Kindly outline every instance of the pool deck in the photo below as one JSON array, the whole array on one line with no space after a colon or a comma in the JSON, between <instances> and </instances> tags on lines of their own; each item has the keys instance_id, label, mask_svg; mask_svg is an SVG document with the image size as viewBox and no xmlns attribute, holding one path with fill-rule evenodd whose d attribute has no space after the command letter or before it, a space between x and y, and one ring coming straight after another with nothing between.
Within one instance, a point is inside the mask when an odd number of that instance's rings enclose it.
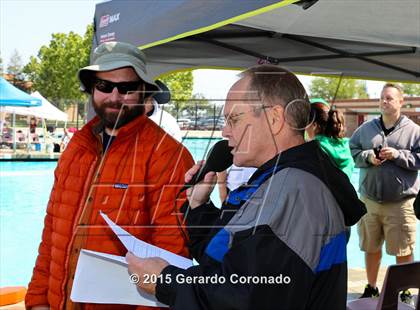
<instances>
[{"instance_id":1,"label":"pool deck","mask_svg":"<svg viewBox=\"0 0 420 310\"><path fill-rule=\"evenodd\" d=\"M361 268L355 268L349 269L348 276L348 300L356 299L361 295L364 290L364 286L366 285L366 278L365 269ZM17 304L8 306L0 307L0 310L6 309L9 310L24 310L25 308L23 302ZM378 287L381 289L386 270L386 267L382 267L379 272L378 279Z\"/></svg>"},{"instance_id":2,"label":"pool deck","mask_svg":"<svg viewBox=\"0 0 420 310\"><path fill-rule=\"evenodd\" d=\"M0 161L57 161L62 153L49 153L37 151L29 151L29 152L25 149L18 149L14 152L10 149L0 149ZM222 139L221 131L189 131L182 131L182 136L185 138L201 138L205 139L214 138Z\"/></svg>"},{"instance_id":3,"label":"pool deck","mask_svg":"<svg viewBox=\"0 0 420 310\"><path fill-rule=\"evenodd\" d=\"M347 287L348 294L347 299L352 300L357 299L362 294L367 283L366 273L364 268L353 268L349 269L348 276L348 289ZM383 267L379 269L378 280L377 286L381 289L383 282L387 268Z\"/></svg>"},{"instance_id":4,"label":"pool deck","mask_svg":"<svg viewBox=\"0 0 420 310\"><path fill-rule=\"evenodd\" d=\"M222 138L222 131L216 131L202 130L198 131L188 130L182 130L182 136L185 138Z\"/></svg>"},{"instance_id":5,"label":"pool deck","mask_svg":"<svg viewBox=\"0 0 420 310\"><path fill-rule=\"evenodd\" d=\"M47 153L32 151L27 152L27 151L20 150L16 150L16 153L11 150L1 150L0 153L0 161L57 161L59 158L61 154L59 153L50 153L52 154Z\"/></svg>"}]
</instances>

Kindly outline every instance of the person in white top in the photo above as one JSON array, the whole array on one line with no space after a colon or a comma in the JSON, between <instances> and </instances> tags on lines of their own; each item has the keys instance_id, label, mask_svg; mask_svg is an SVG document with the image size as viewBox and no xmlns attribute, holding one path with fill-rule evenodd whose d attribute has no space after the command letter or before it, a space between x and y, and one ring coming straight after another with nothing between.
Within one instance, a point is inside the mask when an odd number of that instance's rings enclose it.
<instances>
[{"instance_id":1,"label":"person in white top","mask_svg":"<svg viewBox=\"0 0 420 310\"><path fill-rule=\"evenodd\" d=\"M171 99L170 91L166 85L157 79L155 82L159 87L162 90L151 97L147 100L145 105L145 109L147 116L178 141L182 143L182 134L179 126L175 118L170 114L162 109L160 106L162 104L168 103Z\"/></svg>"}]
</instances>

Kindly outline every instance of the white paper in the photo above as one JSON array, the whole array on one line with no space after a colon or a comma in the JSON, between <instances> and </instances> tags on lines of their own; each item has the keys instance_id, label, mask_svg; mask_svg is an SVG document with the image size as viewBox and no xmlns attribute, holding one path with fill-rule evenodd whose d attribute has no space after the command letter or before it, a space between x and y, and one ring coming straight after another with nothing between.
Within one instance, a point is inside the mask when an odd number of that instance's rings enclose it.
<instances>
[{"instance_id":1,"label":"white paper","mask_svg":"<svg viewBox=\"0 0 420 310\"><path fill-rule=\"evenodd\" d=\"M193 264L192 260L186 258L163 249L140 240L134 237L129 233L113 222L108 216L101 212L100 213L101 215L117 236L124 245L127 250L132 252L135 255L142 258L155 257L159 257L169 262L169 264L176 266L180 268L186 269L192 266Z\"/></svg>"},{"instance_id":2,"label":"white paper","mask_svg":"<svg viewBox=\"0 0 420 310\"><path fill-rule=\"evenodd\" d=\"M96 256L97 257L106 259L113 262L120 263L123 265L127 266L128 264L125 258L126 257L99 252L83 249L81 251L92 256Z\"/></svg>"},{"instance_id":3,"label":"white paper","mask_svg":"<svg viewBox=\"0 0 420 310\"><path fill-rule=\"evenodd\" d=\"M127 267L127 263L125 257L82 249L79 256L70 299L75 302L90 303L139 305L159 307L166 307L165 305L158 302L154 296L139 290L135 284L131 283ZM136 238L109 219L108 216L100 212L100 214L118 237L128 251L139 257L145 258L150 257L161 257L167 261L172 265L185 269L193 266L193 261L158 247L147 243Z\"/></svg>"},{"instance_id":4,"label":"white paper","mask_svg":"<svg viewBox=\"0 0 420 310\"><path fill-rule=\"evenodd\" d=\"M116 304L139 305L158 307L168 307L158 302L154 296L146 293L138 289L136 284L130 282L130 276L127 269L127 264L124 257L86 250L82 250L80 253L70 298L73 302L107 304Z\"/></svg>"}]
</instances>

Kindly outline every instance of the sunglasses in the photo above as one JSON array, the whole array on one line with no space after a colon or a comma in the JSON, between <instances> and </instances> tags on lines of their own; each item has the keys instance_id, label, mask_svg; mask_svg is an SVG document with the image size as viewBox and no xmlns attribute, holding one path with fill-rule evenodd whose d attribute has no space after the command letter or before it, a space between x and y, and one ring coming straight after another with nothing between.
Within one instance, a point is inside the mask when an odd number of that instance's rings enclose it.
<instances>
[{"instance_id":1,"label":"sunglasses","mask_svg":"<svg viewBox=\"0 0 420 310\"><path fill-rule=\"evenodd\" d=\"M142 83L142 81L122 82L118 82L118 83L100 79L96 79L94 83L94 87L99 91L105 93L111 93L115 87L116 87L120 95L121 94L126 94L129 92L134 92L139 90L139 87Z\"/></svg>"}]
</instances>

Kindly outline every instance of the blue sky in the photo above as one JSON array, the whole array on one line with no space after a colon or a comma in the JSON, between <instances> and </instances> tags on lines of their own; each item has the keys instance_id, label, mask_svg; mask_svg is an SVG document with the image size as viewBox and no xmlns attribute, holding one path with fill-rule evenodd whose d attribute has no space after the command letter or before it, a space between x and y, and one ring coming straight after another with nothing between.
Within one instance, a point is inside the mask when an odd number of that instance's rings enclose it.
<instances>
[{"instance_id":1,"label":"blue sky","mask_svg":"<svg viewBox=\"0 0 420 310\"><path fill-rule=\"evenodd\" d=\"M67 33L72 31L83 35L87 24L93 21L95 9L95 4L104 1L100 0L0 0L0 51L3 62L4 69L5 69L14 50L16 49L22 57L24 65L28 62L31 55L35 56L42 45L47 45L51 38L51 33L62 32ZM231 71L217 70L196 70L194 74L194 93L202 93L208 98L224 98L229 88L235 80L236 73ZM382 83L380 82L367 82L368 90L370 97L378 97ZM300 77L306 88L310 82L310 77ZM208 81L212 81L211 85Z\"/></svg>"}]
</instances>

